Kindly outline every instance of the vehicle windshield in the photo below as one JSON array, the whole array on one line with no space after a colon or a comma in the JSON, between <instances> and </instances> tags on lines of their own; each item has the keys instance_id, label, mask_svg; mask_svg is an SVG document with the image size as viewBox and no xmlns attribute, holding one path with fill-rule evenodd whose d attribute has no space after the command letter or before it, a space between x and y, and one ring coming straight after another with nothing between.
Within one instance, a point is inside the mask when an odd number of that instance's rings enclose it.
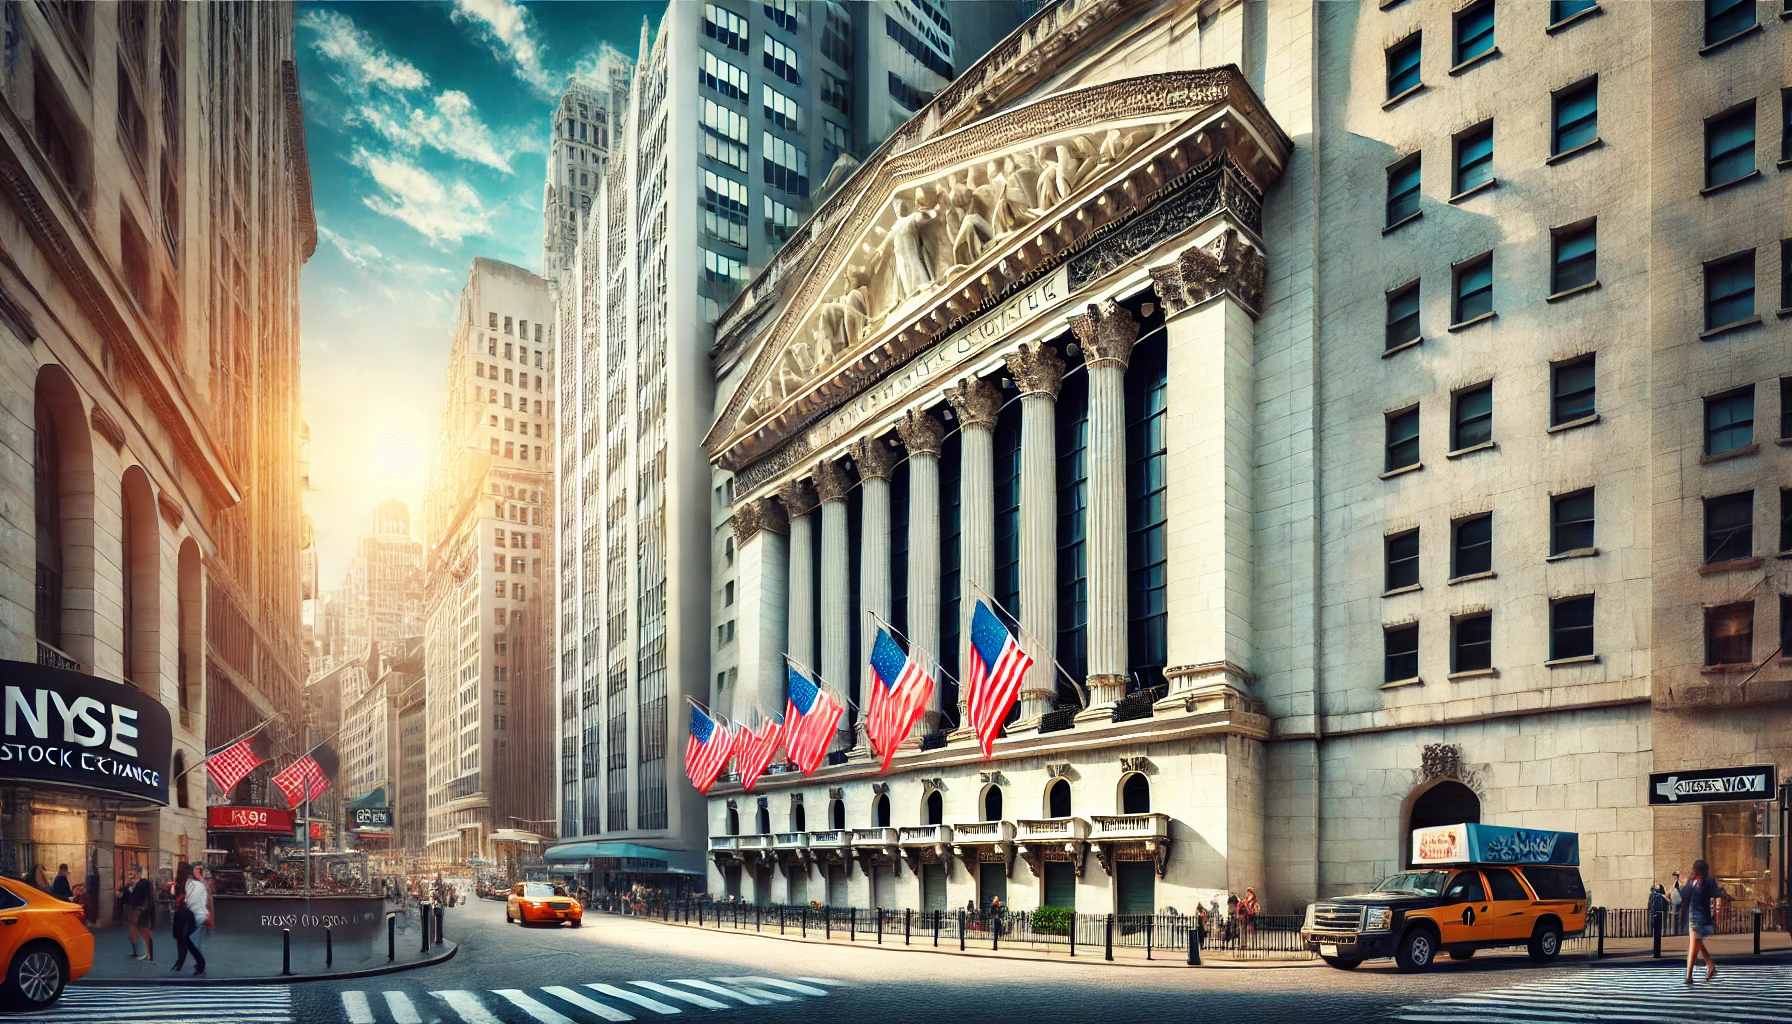
<instances>
[{"instance_id":1,"label":"vehicle windshield","mask_svg":"<svg viewBox=\"0 0 1792 1024\"><path fill-rule=\"evenodd\" d=\"M532 882L524 884L522 896L533 898L541 898L553 896L566 896L565 890L560 886L547 883Z\"/></svg>"},{"instance_id":2,"label":"vehicle windshield","mask_svg":"<svg viewBox=\"0 0 1792 1024\"><path fill-rule=\"evenodd\" d=\"M1375 892L1406 892L1429 896L1435 896L1441 893L1449 877L1449 871L1416 871L1389 876L1377 884Z\"/></svg>"}]
</instances>

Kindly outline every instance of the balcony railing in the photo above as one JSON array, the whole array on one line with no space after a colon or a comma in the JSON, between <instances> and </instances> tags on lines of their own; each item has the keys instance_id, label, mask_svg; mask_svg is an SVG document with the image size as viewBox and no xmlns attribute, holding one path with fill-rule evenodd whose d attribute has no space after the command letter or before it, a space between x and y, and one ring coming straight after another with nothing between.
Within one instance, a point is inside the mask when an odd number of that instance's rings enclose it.
<instances>
[{"instance_id":1,"label":"balcony railing","mask_svg":"<svg viewBox=\"0 0 1792 1024\"><path fill-rule=\"evenodd\" d=\"M952 826L955 844L964 845L995 844L1014 840L1015 834L1015 827L1013 822L1005 821L958 823Z\"/></svg>"},{"instance_id":2,"label":"balcony railing","mask_svg":"<svg viewBox=\"0 0 1792 1024\"><path fill-rule=\"evenodd\" d=\"M709 840L708 849L712 851L733 850L737 849L740 837L734 836L712 836Z\"/></svg>"},{"instance_id":3,"label":"balcony railing","mask_svg":"<svg viewBox=\"0 0 1792 1024\"><path fill-rule=\"evenodd\" d=\"M1160 813L1108 816L1092 816L1093 830L1090 838L1097 840L1134 840L1167 839L1169 830L1168 815Z\"/></svg>"},{"instance_id":4,"label":"balcony railing","mask_svg":"<svg viewBox=\"0 0 1792 1024\"><path fill-rule=\"evenodd\" d=\"M899 829L900 844L904 846L927 846L952 843L954 834L951 826L940 824L904 827Z\"/></svg>"},{"instance_id":5,"label":"balcony railing","mask_svg":"<svg viewBox=\"0 0 1792 1024\"><path fill-rule=\"evenodd\" d=\"M895 846L898 842L898 832L895 828L883 827L876 828L854 829L851 834L853 846Z\"/></svg>"},{"instance_id":6,"label":"balcony railing","mask_svg":"<svg viewBox=\"0 0 1792 1024\"><path fill-rule=\"evenodd\" d=\"M741 850L761 850L770 849L773 845L773 836L765 834L739 836L737 848Z\"/></svg>"},{"instance_id":7,"label":"balcony railing","mask_svg":"<svg viewBox=\"0 0 1792 1024\"><path fill-rule=\"evenodd\" d=\"M774 835L773 848L786 850L807 848L809 844L810 833L804 832L787 832Z\"/></svg>"},{"instance_id":8,"label":"balcony railing","mask_svg":"<svg viewBox=\"0 0 1792 1024\"><path fill-rule=\"evenodd\" d=\"M1086 819L1072 816L1041 819L1023 819L1016 822L1017 838L1023 842L1060 842L1088 839L1090 831L1090 822Z\"/></svg>"},{"instance_id":9,"label":"balcony railing","mask_svg":"<svg viewBox=\"0 0 1792 1024\"><path fill-rule=\"evenodd\" d=\"M852 835L846 830L842 829L808 832L808 846L812 849L849 849L852 845Z\"/></svg>"}]
</instances>

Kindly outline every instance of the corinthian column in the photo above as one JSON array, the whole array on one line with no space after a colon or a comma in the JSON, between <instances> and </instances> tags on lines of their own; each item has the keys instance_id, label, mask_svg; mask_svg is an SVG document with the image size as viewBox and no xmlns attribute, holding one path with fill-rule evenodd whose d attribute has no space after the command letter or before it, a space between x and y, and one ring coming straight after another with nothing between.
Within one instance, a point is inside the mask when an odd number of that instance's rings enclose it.
<instances>
[{"instance_id":1,"label":"corinthian column","mask_svg":"<svg viewBox=\"0 0 1792 1024\"><path fill-rule=\"evenodd\" d=\"M824 459L817 464L815 479L816 492L821 504L821 654L819 671L824 680L845 694L850 688L850 574L846 502L847 485L838 464ZM849 715L843 715L836 735L835 750L851 749L853 733Z\"/></svg>"},{"instance_id":2,"label":"corinthian column","mask_svg":"<svg viewBox=\"0 0 1792 1024\"><path fill-rule=\"evenodd\" d=\"M1018 352L1007 357L1007 365L1020 391L1022 422L1020 499L1020 598L1018 615L1022 629L1021 645L1035 660L1020 689L1020 724L1032 724L1051 707L1055 691L1056 581L1056 524L1055 403L1066 366L1053 348L1021 346Z\"/></svg>"},{"instance_id":3,"label":"corinthian column","mask_svg":"<svg viewBox=\"0 0 1792 1024\"><path fill-rule=\"evenodd\" d=\"M806 481L792 480L779 489L778 496L787 514L789 529L788 556L788 605L786 654L812 672L817 668L813 626L814 588L812 569L814 535L812 511L816 503L815 492Z\"/></svg>"},{"instance_id":4,"label":"corinthian column","mask_svg":"<svg viewBox=\"0 0 1792 1024\"><path fill-rule=\"evenodd\" d=\"M993 453L993 432L1003 403L998 385L974 376L947 390L947 395L961 423L961 567L959 661L961 680L969 660L971 623L976 601L989 592L993 579L994 534ZM959 727L952 735L958 739L973 735L968 718L968 685L959 689Z\"/></svg>"},{"instance_id":5,"label":"corinthian column","mask_svg":"<svg viewBox=\"0 0 1792 1024\"><path fill-rule=\"evenodd\" d=\"M1084 713L1097 716L1125 694L1128 672L1128 620L1125 469L1126 459L1124 375L1140 328L1128 310L1111 299L1072 319L1071 326L1086 355L1089 397L1087 545L1088 609L1088 685L1090 706Z\"/></svg>"},{"instance_id":6,"label":"corinthian column","mask_svg":"<svg viewBox=\"0 0 1792 1024\"><path fill-rule=\"evenodd\" d=\"M868 437L858 441L850 449L861 483L860 592L862 649L859 657L861 665L868 664L880 623L889 619L891 612L890 546L890 476L896 461L894 454L882 438Z\"/></svg>"},{"instance_id":7,"label":"corinthian column","mask_svg":"<svg viewBox=\"0 0 1792 1024\"><path fill-rule=\"evenodd\" d=\"M939 459L946 428L938 418L922 410L909 410L897 425L897 433L909 454L909 493L908 630L912 656L918 656L929 673L937 676L928 706L916 726L917 736L935 732L940 728L943 684L936 671L940 658L940 551Z\"/></svg>"},{"instance_id":8,"label":"corinthian column","mask_svg":"<svg viewBox=\"0 0 1792 1024\"><path fill-rule=\"evenodd\" d=\"M738 607L738 633L741 679L729 696L734 720L747 721L755 704L767 714L777 715L785 707L786 693L782 656L786 632L788 558L786 535L788 528L783 510L770 497L740 502L731 520L736 544Z\"/></svg>"}]
</instances>

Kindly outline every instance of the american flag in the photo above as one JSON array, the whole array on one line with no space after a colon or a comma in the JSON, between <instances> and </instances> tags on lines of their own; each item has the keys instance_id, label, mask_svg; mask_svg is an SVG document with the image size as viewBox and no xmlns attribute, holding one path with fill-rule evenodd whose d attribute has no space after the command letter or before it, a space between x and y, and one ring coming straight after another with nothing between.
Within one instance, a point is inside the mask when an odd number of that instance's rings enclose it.
<instances>
[{"instance_id":1,"label":"american flag","mask_svg":"<svg viewBox=\"0 0 1792 1024\"><path fill-rule=\"evenodd\" d=\"M783 727L784 750L803 775L809 775L819 767L834 736L836 727L845 708L792 666L788 671L789 699Z\"/></svg>"},{"instance_id":2,"label":"american flag","mask_svg":"<svg viewBox=\"0 0 1792 1024\"><path fill-rule=\"evenodd\" d=\"M967 676L969 713L984 757L988 758L1006 717L1016 700L1022 681L1035 660L1023 651L1016 640L984 602L979 599L973 614Z\"/></svg>"},{"instance_id":3,"label":"american flag","mask_svg":"<svg viewBox=\"0 0 1792 1024\"><path fill-rule=\"evenodd\" d=\"M758 778L770 763L782 739L782 723L767 719L757 730L746 730L737 735L735 755L737 769L743 789L752 790Z\"/></svg>"},{"instance_id":4,"label":"american flag","mask_svg":"<svg viewBox=\"0 0 1792 1024\"><path fill-rule=\"evenodd\" d=\"M690 721L690 733L685 762L687 775L694 787L705 794L719 776L734 751L734 734L693 704Z\"/></svg>"},{"instance_id":5,"label":"american flag","mask_svg":"<svg viewBox=\"0 0 1792 1024\"><path fill-rule=\"evenodd\" d=\"M307 754L273 777L273 781L287 797L290 807L296 807L307 800L314 800L328 788L330 781L316 758Z\"/></svg>"},{"instance_id":6,"label":"american flag","mask_svg":"<svg viewBox=\"0 0 1792 1024\"><path fill-rule=\"evenodd\" d=\"M208 772L221 791L227 793L252 771L267 760L256 752L253 736L243 739L208 757L205 762Z\"/></svg>"},{"instance_id":7,"label":"american flag","mask_svg":"<svg viewBox=\"0 0 1792 1024\"><path fill-rule=\"evenodd\" d=\"M866 732L874 750L882 758L882 770L887 770L895 751L908 734L916 718L929 700L933 682L915 660L905 655L885 630L880 628L871 655L873 673L866 708Z\"/></svg>"}]
</instances>

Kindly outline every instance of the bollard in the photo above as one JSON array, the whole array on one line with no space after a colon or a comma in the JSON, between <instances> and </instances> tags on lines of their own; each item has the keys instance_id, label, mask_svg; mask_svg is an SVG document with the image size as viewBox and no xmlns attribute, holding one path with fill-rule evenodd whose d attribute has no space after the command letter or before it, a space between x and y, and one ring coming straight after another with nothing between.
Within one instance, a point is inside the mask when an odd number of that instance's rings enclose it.
<instances>
[{"instance_id":1,"label":"bollard","mask_svg":"<svg viewBox=\"0 0 1792 1024\"><path fill-rule=\"evenodd\" d=\"M760 904L756 903L754 913L755 931L758 932L761 930L761 908Z\"/></svg>"},{"instance_id":2,"label":"bollard","mask_svg":"<svg viewBox=\"0 0 1792 1024\"><path fill-rule=\"evenodd\" d=\"M1070 916L1070 920L1068 929L1069 949L1070 956L1074 959L1076 952L1077 922L1077 914L1073 911Z\"/></svg>"},{"instance_id":3,"label":"bollard","mask_svg":"<svg viewBox=\"0 0 1792 1024\"><path fill-rule=\"evenodd\" d=\"M849 909L849 941L856 941L856 907Z\"/></svg>"},{"instance_id":4,"label":"bollard","mask_svg":"<svg viewBox=\"0 0 1792 1024\"><path fill-rule=\"evenodd\" d=\"M1106 933L1104 958L1108 961L1113 961L1113 934L1114 918L1112 914L1108 914L1106 920Z\"/></svg>"},{"instance_id":5,"label":"bollard","mask_svg":"<svg viewBox=\"0 0 1792 1024\"><path fill-rule=\"evenodd\" d=\"M1651 915L1651 924L1653 944L1652 955L1655 959L1661 957L1662 934L1663 926L1662 916L1659 911Z\"/></svg>"},{"instance_id":6,"label":"bollard","mask_svg":"<svg viewBox=\"0 0 1792 1024\"><path fill-rule=\"evenodd\" d=\"M801 907L801 921L802 937L806 939L807 929L808 906Z\"/></svg>"},{"instance_id":7,"label":"bollard","mask_svg":"<svg viewBox=\"0 0 1792 1024\"><path fill-rule=\"evenodd\" d=\"M882 941L884 918L884 912L882 907L874 908L876 916L876 924L877 944L881 945Z\"/></svg>"},{"instance_id":8,"label":"bollard","mask_svg":"<svg viewBox=\"0 0 1792 1024\"><path fill-rule=\"evenodd\" d=\"M326 927L325 931L326 935L326 967L333 967L333 937L331 928Z\"/></svg>"},{"instance_id":9,"label":"bollard","mask_svg":"<svg viewBox=\"0 0 1792 1024\"><path fill-rule=\"evenodd\" d=\"M934 912L932 929L933 947L937 949L939 942L939 935L942 912L937 908Z\"/></svg>"},{"instance_id":10,"label":"bollard","mask_svg":"<svg viewBox=\"0 0 1792 1024\"><path fill-rule=\"evenodd\" d=\"M290 976L290 928L282 928L283 940L283 957L282 976Z\"/></svg>"},{"instance_id":11,"label":"bollard","mask_svg":"<svg viewBox=\"0 0 1792 1024\"><path fill-rule=\"evenodd\" d=\"M419 918L421 934L421 942L420 953L427 954L429 950L429 930L430 918L429 905L425 902L419 902Z\"/></svg>"},{"instance_id":12,"label":"bollard","mask_svg":"<svg viewBox=\"0 0 1792 1024\"><path fill-rule=\"evenodd\" d=\"M1753 951L1755 955L1759 955L1761 951L1762 917L1762 909L1757 905L1753 910Z\"/></svg>"},{"instance_id":13,"label":"bollard","mask_svg":"<svg viewBox=\"0 0 1792 1024\"><path fill-rule=\"evenodd\" d=\"M958 911L958 928L959 946L961 952L965 951L965 933L966 919L964 910Z\"/></svg>"},{"instance_id":14,"label":"bollard","mask_svg":"<svg viewBox=\"0 0 1792 1024\"><path fill-rule=\"evenodd\" d=\"M1188 928L1188 943L1187 966L1201 966L1199 947L1200 930L1192 918Z\"/></svg>"},{"instance_id":15,"label":"bollard","mask_svg":"<svg viewBox=\"0 0 1792 1024\"><path fill-rule=\"evenodd\" d=\"M1146 959L1149 961L1153 959L1152 955L1155 919L1154 917L1147 917L1145 928L1146 944Z\"/></svg>"},{"instance_id":16,"label":"bollard","mask_svg":"<svg viewBox=\"0 0 1792 1024\"><path fill-rule=\"evenodd\" d=\"M910 945L911 917L911 909L905 907L904 912L904 946ZM1757 928L1757 934L1759 929Z\"/></svg>"},{"instance_id":17,"label":"bollard","mask_svg":"<svg viewBox=\"0 0 1792 1024\"><path fill-rule=\"evenodd\" d=\"M396 913L387 914L388 932L388 962L395 962L396 937Z\"/></svg>"},{"instance_id":18,"label":"bollard","mask_svg":"<svg viewBox=\"0 0 1792 1024\"><path fill-rule=\"evenodd\" d=\"M823 908L825 928L825 938L831 942L831 925L832 919L831 910L831 906Z\"/></svg>"},{"instance_id":19,"label":"bollard","mask_svg":"<svg viewBox=\"0 0 1792 1024\"><path fill-rule=\"evenodd\" d=\"M1001 917L997 914L991 916L992 950L999 951L999 946L1001 926Z\"/></svg>"},{"instance_id":20,"label":"bollard","mask_svg":"<svg viewBox=\"0 0 1792 1024\"><path fill-rule=\"evenodd\" d=\"M441 904L437 904L434 908L434 945L441 945L443 942L443 928L445 908Z\"/></svg>"},{"instance_id":21,"label":"bollard","mask_svg":"<svg viewBox=\"0 0 1792 1024\"><path fill-rule=\"evenodd\" d=\"M1602 959L1605 955L1604 950L1606 927L1606 910L1603 906L1597 909L1597 921L1598 933L1596 957Z\"/></svg>"},{"instance_id":22,"label":"bollard","mask_svg":"<svg viewBox=\"0 0 1792 1024\"><path fill-rule=\"evenodd\" d=\"M778 909L778 919L779 935L785 935L785 909L781 904Z\"/></svg>"}]
</instances>

